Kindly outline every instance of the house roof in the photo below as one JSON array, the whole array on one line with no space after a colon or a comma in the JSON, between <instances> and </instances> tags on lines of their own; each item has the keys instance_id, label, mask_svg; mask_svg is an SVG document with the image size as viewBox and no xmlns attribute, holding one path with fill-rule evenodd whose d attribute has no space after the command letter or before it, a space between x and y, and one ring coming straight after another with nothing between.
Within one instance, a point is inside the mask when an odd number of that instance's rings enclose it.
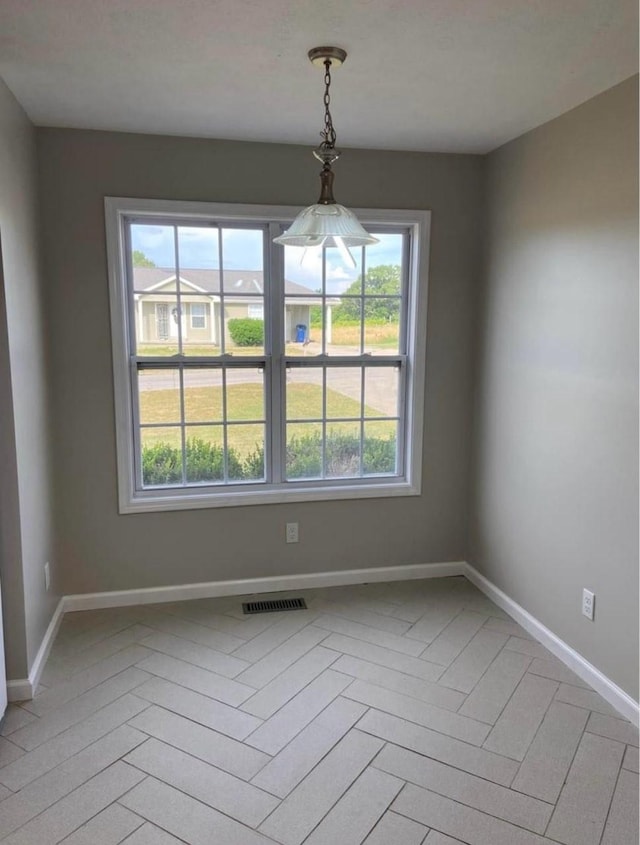
<instances>
[{"instance_id":1,"label":"house roof","mask_svg":"<svg viewBox=\"0 0 640 845\"><path fill-rule=\"evenodd\" d=\"M224 292L227 296L256 294L261 296L264 292L264 275L262 271L248 270L224 270ZM176 274L174 268L162 268L134 267L134 292L149 294L171 281L175 280ZM181 281L198 293L220 294L220 271L216 269L196 268L188 268L180 272ZM290 296L309 296L315 294L309 288L285 279L285 295Z\"/></svg>"}]
</instances>

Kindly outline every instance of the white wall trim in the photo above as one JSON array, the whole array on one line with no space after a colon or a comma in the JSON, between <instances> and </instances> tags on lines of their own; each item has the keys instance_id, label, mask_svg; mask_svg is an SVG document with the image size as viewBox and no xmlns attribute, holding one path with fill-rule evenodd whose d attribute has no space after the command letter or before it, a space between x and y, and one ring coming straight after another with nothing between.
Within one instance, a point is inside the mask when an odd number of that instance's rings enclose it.
<instances>
[{"instance_id":1,"label":"white wall trim","mask_svg":"<svg viewBox=\"0 0 640 845\"><path fill-rule=\"evenodd\" d=\"M463 574L499 607L507 613L578 676L587 683L621 714L636 726L640 725L640 713L639 704L623 690L525 609L507 595L471 565L466 562L463 567Z\"/></svg>"},{"instance_id":2,"label":"white wall trim","mask_svg":"<svg viewBox=\"0 0 640 845\"><path fill-rule=\"evenodd\" d=\"M27 678L7 681L7 693L9 702L23 701L32 699L39 683L41 675L62 621L65 610L65 599L63 596L59 601L45 633Z\"/></svg>"},{"instance_id":3,"label":"white wall trim","mask_svg":"<svg viewBox=\"0 0 640 845\"><path fill-rule=\"evenodd\" d=\"M259 578L200 583L64 596L64 612L187 600L193 599L285 591L376 582L432 578L464 574L465 563L453 562L367 568L307 574L299 574Z\"/></svg>"},{"instance_id":4,"label":"white wall trim","mask_svg":"<svg viewBox=\"0 0 640 845\"><path fill-rule=\"evenodd\" d=\"M70 595L62 597L53 615L35 659L28 678L8 681L8 701L28 700L32 698L64 614L68 612L188 600L193 599L275 592L376 582L395 581L464 575L489 598L595 690L622 715L636 725L640 724L640 708L636 701L542 623L464 560L451 562L355 569L339 571L198 583L107 592Z\"/></svg>"}]
</instances>

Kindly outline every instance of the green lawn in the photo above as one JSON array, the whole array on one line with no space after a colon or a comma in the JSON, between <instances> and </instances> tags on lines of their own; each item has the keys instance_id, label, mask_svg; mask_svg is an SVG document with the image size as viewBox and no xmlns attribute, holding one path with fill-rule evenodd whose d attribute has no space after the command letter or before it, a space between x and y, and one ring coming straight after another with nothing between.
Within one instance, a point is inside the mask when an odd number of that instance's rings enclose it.
<instances>
[{"instance_id":1,"label":"green lawn","mask_svg":"<svg viewBox=\"0 0 640 845\"><path fill-rule=\"evenodd\" d=\"M222 417L222 391L220 387L191 387L184 390L185 420L192 423L221 421ZM141 389L140 394L140 417L142 422L176 424L180 418L178 391L169 389L153 390ZM247 383L227 386L227 418L233 421L264 419L262 386L258 384ZM287 416L292 419L307 419L320 416L322 405L322 389L320 385L302 384L289 385L287 400ZM254 450L257 442L262 438L262 426L247 425L228 428L229 445L233 445L244 457ZM339 392L327 389L327 408L332 417L354 417L360 414L360 403ZM176 428L143 429L143 445L147 446L163 442L177 447L180 442L180 430ZM195 437L218 444L222 443L222 428L203 425L189 426L187 437ZM382 420L375 420L366 423L366 436L386 438L395 434L395 423ZM334 432L359 435L359 421L332 423L328 420L328 427ZM288 427L289 434L302 436L319 428L312 424L297 423ZM366 406L365 417L379 413Z\"/></svg>"}]
</instances>

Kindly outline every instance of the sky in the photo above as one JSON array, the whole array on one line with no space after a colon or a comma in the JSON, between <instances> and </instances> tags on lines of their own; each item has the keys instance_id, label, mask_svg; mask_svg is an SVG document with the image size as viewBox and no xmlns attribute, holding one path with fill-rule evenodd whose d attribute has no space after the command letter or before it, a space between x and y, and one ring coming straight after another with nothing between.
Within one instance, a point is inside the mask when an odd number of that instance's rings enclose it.
<instances>
[{"instance_id":1,"label":"sky","mask_svg":"<svg viewBox=\"0 0 640 845\"><path fill-rule=\"evenodd\" d=\"M217 227L178 227L178 249L181 269L198 268L219 269L219 237ZM222 232L222 259L225 268L231 270L263 270L262 230L253 230L224 228ZM132 250L139 250L159 267L175 267L175 237L173 226L134 224L131 228ZM303 285L314 291L321 288L322 255L320 250L286 247L285 252L285 278ZM327 294L342 294L361 272L361 249L353 249L352 253L357 265L355 269L343 261L337 249L327 250ZM367 267L383 264L401 264L402 254L402 235L395 233L384 234L376 233L381 242L366 249Z\"/></svg>"}]
</instances>

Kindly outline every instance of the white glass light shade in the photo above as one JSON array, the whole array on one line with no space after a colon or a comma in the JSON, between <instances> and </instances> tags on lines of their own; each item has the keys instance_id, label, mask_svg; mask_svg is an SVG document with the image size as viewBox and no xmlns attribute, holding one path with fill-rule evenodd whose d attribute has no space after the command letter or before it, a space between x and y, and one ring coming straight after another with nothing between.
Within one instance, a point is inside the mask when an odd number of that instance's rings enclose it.
<instances>
[{"instance_id":1,"label":"white glass light shade","mask_svg":"<svg viewBox=\"0 0 640 845\"><path fill-rule=\"evenodd\" d=\"M275 243L287 246L310 247L324 246L329 247L350 247L363 246L378 243L378 239L366 232L352 212L341 204L331 203L329 204L315 204L308 207L299 214L288 229L280 236L274 239Z\"/></svg>"}]
</instances>

